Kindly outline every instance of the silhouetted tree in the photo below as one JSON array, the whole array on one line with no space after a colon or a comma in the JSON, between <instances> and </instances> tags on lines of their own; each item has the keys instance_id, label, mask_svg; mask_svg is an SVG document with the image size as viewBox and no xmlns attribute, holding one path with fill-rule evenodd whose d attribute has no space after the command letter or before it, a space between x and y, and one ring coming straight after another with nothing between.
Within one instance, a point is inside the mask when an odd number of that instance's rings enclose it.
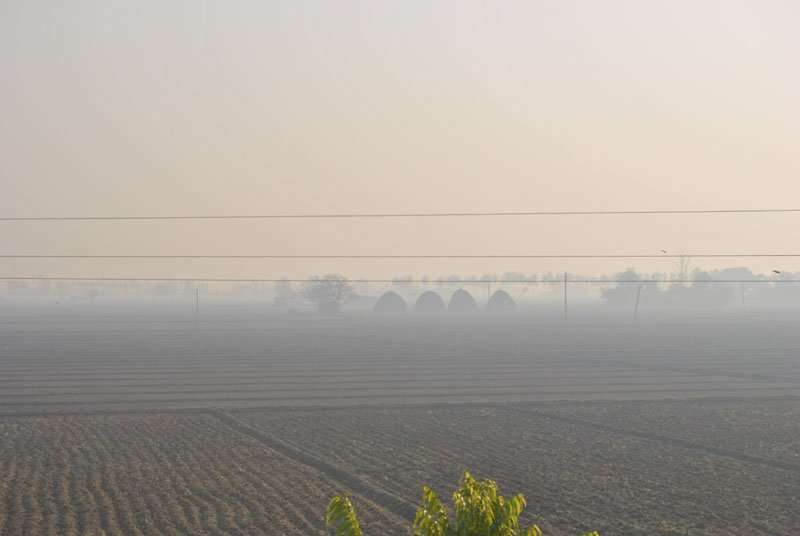
<instances>
[{"instance_id":1,"label":"silhouetted tree","mask_svg":"<svg viewBox=\"0 0 800 536\"><path fill-rule=\"evenodd\" d=\"M296 298L297 294L291 283L288 279L284 278L283 279L275 283L274 288L273 304L278 307L289 307Z\"/></svg>"},{"instance_id":2,"label":"silhouetted tree","mask_svg":"<svg viewBox=\"0 0 800 536\"><path fill-rule=\"evenodd\" d=\"M625 283L616 283L614 287L603 290L600 296L610 305L625 305L632 304L635 298L641 277L632 267L625 271L615 275L616 281L625 281Z\"/></svg>"},{"instance_id":3,"label":"silhouetted tree","mask_svg":"<svg viewBox=\"0 0 800 536\"><path fill-rule=\"evenodd\" d=\"M342 305L355 298L356 293L353 287L344 276L337 274L328 274L321 277L314 276L304 290L304 297L317 305L321 313L336 313L340 311Z\"/></svg>"}]
</instances>

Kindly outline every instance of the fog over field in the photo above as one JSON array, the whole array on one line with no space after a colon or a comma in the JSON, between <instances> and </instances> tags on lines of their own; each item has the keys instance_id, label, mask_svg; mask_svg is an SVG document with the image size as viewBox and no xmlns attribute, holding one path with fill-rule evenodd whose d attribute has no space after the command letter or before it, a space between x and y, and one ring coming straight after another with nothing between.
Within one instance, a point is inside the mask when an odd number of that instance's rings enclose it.
<instances>
[{"instance_id":1,"label":"fog over field","mask_svg":"<svg viewBox=\"0 0 800 536\"><path fill-rule=\"evenodd\" d=\"M525 518L557 536L592 528L611 534L728 534L732 529L753 534L788 534L800 524L800 328L800 318L781 311L652 311L637 318L605 308L574 309L566 322L557 307L503 314L378 314L366 311L327 315L279 312L264 303L218 302L205 305L197 317L185 304L6 306L0 308L0 463L0 534L324 534L321 514L332 493L353 495L370 533L402 535L424 483L449 494L463 469L496 479L506 489L524 492L530 504Z\"/></svg>"},{"instance_id":2,"label":"fog over field","mask_svg":"<svg viewBox=\"0 0 800 536\"><path fill-rule=\"evenodd\" d=\"M3 386L0 397L5 412L102 409L137 407L346 405L379 403L625 399L778 396L796 394L798 377L796 315L780 312L653 312L634 321L627 310L622 314L604 310L574 311L566 322L557 308L503 315L446 313L381 315L367 312L327 316L270 312L269 308L210 305L197 317L151 306L94 308L76 306L68 312L37 308L3 312Z\"/></svg>"},{"instance_id":3,"label":"fog over field","mask_svg":"<svg viewBox=\"0 0 800 536\"><path fill-rule=\"evenodd\" d=\"M0 0L0 536L756 536L799 536L800 509L800 2L790 0ZM423 486L432 486L445 506L440 507ZM461 488L482 500L457 500Z\"/></svg>"}]
</instances>

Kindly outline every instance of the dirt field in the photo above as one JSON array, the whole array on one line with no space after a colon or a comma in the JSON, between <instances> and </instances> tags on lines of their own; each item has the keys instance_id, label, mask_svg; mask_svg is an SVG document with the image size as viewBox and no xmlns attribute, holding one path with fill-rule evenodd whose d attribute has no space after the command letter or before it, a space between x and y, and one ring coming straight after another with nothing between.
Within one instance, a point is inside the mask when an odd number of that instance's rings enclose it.
<instances>
[{"instance_id":1,"label":"dirt field","mask_svg":"<svg viewBox=\"0 0 800 536\"><path fill-rule=\"evenodd\" d=\"M572 534L591 525L606 534L728 534L734 525L743 534L788 534L789 528L800 526L800 464L779 464L740 451L718 451L703 442L676 444L671 437L642 437L636 429L601 430L594 426L562 420L558 413L574 411L574 405L516 405L504 407L333 410L329 412L287 411L247 412L241 416L259 427L348 470L374 485L413 502L427 481L449 494L462 469L469 468L481 475L493 475L505 489L522 491L528 499L531 511L550 534Z\"/></svg>"},{"instance_id":2,"label":"dirt field","mask_svg":"<svg viewBox=\"0 0 800 536\"><path fill-rule=\"evenodd\" d=\"M14 418L0 422L0 474L4 475L0 495L0 533L11 535L243 534L321 534L320 506L336 493L353 491L306 464L299 463L270 448L256 438L236 430L213 414L185 414L181 415L135 415ZM364 502L365 526L395 528L400 519Z\"/></svg>"},{"instance_id":3,"label":"dirt field","mask_svg":"<svg viewBox=\"0 0 800 536\"><path fill-rule=\"evenodd\" d=\"M175 311L74 309L63 312L3 308L0 317L0 534L323 534L320 519L329 496L340 491L353 495L371 534L400 535L424 482L448 495L463 468L497 479L507 492L524 491L532 517L555 536L596 528L608 535L793 535L800 523L800 323L784 314L665 316L635 323L626 318L575 316L568 324L548 316L520 315L491 320L486 317L294 317L220 308L206 312L197 322Z\"/></svg>"}]
</instances>

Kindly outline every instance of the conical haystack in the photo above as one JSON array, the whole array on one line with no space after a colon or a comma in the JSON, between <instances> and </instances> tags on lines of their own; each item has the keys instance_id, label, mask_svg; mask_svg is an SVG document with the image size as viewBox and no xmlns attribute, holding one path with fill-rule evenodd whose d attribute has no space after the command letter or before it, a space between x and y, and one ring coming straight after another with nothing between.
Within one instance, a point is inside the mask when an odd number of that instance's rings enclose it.
<instances>
[{"instance_id":1,"label":"conical haystack","mask_svg":"<svg viewBox=\"0 0 800 536\"><path fill-rule=\"evenodd\" d=\"M373 309L375 313L402 313L407 311L407 305L404 299L399 295L392 291L387 291L377 301Z\"/></svg>"},{"instance_id":2,"label":"conical haystack","mask_svg":"<svg viewBox=\"0 0 800 536\"><path fill-rule=\"evenodd\" d=\"M486 308L490 312L508 312L516 310L516 304L511 296L505 290L498 290L493 293L488 302Z\"/></svg>"},{"instance_id":3,"label":"conical haystack","mask_svg":"<svg viewBox=\"0 0 800 536\"><path fill-rule=\"evenodd\" d=\"M439 313L446 310L445 304L442 298L436 293L432 291L427 291L420 295L415 304L414 308L415 312L430 313Z\"/></svg>"},{"instance_id":4,"label":"conical haystack","mask_svg":"<svg viewBox=\"0 0 800 536\"><path fill-rule=\"evenodd\" d=\"M474 312L478 310L478 306L477 303L470 293L463 289L459 289L452 295L448 307L449 312L464 313Z\"/></svg>"}]
</instances>

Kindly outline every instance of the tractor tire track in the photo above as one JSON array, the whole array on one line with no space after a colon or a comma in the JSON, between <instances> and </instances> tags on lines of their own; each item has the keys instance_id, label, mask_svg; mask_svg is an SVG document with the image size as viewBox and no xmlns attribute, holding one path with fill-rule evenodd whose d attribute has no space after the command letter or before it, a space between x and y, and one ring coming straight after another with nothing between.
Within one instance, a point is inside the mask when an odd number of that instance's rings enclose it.
<instances>
[{"instance_id":1,"label":"tractor tire track","mask_svg":"<svg viewBox=\"0 0 800 536\"><path fill-rule=\"evenodd\" d=\"M356 476L340 468L326 462L309 453L297 449L280 440L237 419L230 414L219 410L213 410L209 412L234 430L261 442L270 448L299 463L312 467L331 479L396 515L407 520L413 519L415 512L413 505L401 498L369 485Z\"/></svg>"}]
</instances>

